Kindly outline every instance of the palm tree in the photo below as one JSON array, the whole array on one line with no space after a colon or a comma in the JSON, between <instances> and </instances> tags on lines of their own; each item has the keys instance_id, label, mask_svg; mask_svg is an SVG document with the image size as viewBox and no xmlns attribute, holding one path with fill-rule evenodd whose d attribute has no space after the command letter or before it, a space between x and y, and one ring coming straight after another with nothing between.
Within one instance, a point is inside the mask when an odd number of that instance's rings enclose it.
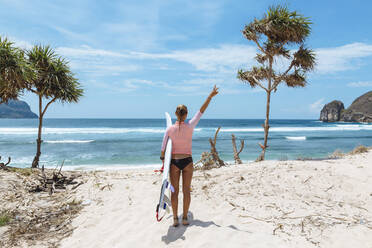
<instances>
[{"instance_id":1,"label":"palm tree","mask_svg":"<svg viewBox=\"0 0 372 248\"><path fill-rule=\"evenodd\" d=\"M39 100L39 120L37 144L37 149L35 157L32 163L32 167L34 168L39 166L39 160L41 153L41 144L42 142L41 137L43 121L43 118L49 106L57 100L64 103L78 102L80 97L83 95L83 90L78 81L70 70L67 61L57 55L54 50L47 46L36 45L31 50L27 51L27 57L30 64L32 65L36 72L36 77L29 81L29 85L28 90L36 94ZM47 100L45 106L43 106L43 99Z\"/></svg>"},{"instance_id":2,"label":"palm tree","mask_svg":"<svg viewBox=\"0 0 372 248\"><path fill-rule=\"evenodd\" d=\"M0 38L0 103L8 102L8 100L17 99L20 93L22 93L25 88L27 88L27 81L34 76L33 71L25 59L24 52L20 49L13 46L15 45L6 38Z\"/></svg>"},{"instance_id":3,"label":"palm tree","mask_svg":"<svg viewBox=\"0 0 372 248\"><path fill-rule=\"evenodd\" d=\"M289 87L305 87L307 83L306 78L306 73L312 70L315 65L315 55L313 51L305 47L304 43L311 31L309 18L303 16L294 11L290 12L286 7L278 6L269 7L268 11L261 19L257 19L245 26L242 32L247 39L254 42L257 46L259 51L255 59L261 66L254 66L249 70L245 71L241 70L238 71L238 78L247 83L253 88L258 86L266 92L267 99L266 108L266 119L263 125L264 131L264 144L259 144L262 150L261 154L257 159L258 162L264 160L268 141L270 105L271 94L277 91L278 87L281 83L285 83ZM282 72L274 71L273 66L277 58L283 58L289 62L287 69ZM298 51L291 51L284 46L298 47Z\"/></svg>"}]
</instances>

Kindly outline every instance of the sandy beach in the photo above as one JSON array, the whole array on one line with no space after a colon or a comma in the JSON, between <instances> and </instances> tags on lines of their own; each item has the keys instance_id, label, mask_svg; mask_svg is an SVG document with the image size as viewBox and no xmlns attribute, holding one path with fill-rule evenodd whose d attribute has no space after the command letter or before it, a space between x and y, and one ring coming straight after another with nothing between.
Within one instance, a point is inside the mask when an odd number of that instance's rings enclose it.
<instances>
[{"instance_id":1,"label":"sandy beach","mask_svg":"<svg viewBox=\"0 0 372 248\"><path fill-rule=\"evenodd\" d=\"M367 153L347 156L343 158L317 161L269 161L230 166L206 171L195 171L192 184L192 201L189 214L190 226L172 227L172 215L168 214L159 224L155 218L155 206L158 199L161 176L149 170L135 171L115 171L89 172L86 183L79 187L76 197L82 200L85 206L79 216L72 221L74 229L72 235L61 242L61 247L338 247L372 248L372 151Z\"/></svg>"},{"instance_id":2,"label":"sandy beach","mask_svg":"<svg viewBox=\"0 0 372 248\"><path fill-rule=\"evenodd\" d=\"M347 247L372 248L372 150L365 153L347 156L338 159L300 161L268 161L229 166L207 170L196 170L192 181L192 201L189 214L190 226L172 227L172 214L167 214L161 222L155 220L155 208L159 195L161 175L155 173L151 170L92 171L81 173L80 181L85 182L74 190L61 191L50 196L46 193L25 193L21 199L17 194L11 197L12 187L21 188L26 185L20 174L0 170L0 178L3 183L1 197L6 200L1 202L1 209L43 209L49 202L53 202L55 211L66 209L60 222L36 240L30 238L29 230L19 236L17 246L4 246L9 247L106 247L270 247ZM0 229L0 234L5 240L9 238L8 227L3 225ZM81 203L75 211L66 211L74 209L72 202ZM76 173L64 171L65 175Z\"/></svg>"},{"instance_id":3,"label":"sandy beach","mask_svg":"<svg viewBox=\"0 0 372 248\"><path fill-rule=\"evenodd\" d=\"M372 248L372 35L370 31L372 1L355 2L347 1L212 1L31 1L1 1L0 66L0 248L217 248ZM177 202L168 188L179 192L177 216L171 205ZM159 172L163 164L164 174ZM170 211L161 217L165 209Z\"/></svg>"}]
</instances>

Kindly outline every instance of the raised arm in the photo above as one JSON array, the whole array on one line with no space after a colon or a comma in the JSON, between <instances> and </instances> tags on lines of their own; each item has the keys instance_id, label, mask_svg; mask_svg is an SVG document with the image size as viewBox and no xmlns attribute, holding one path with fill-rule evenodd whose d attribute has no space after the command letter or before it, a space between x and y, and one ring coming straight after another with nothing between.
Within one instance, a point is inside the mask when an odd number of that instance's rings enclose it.
<instances>
[{"instance_id":1,"label":"raised arm","mask_svg":"<svg viewBox=\"0 0 372 248\"><path fill-rule=\"evenodd\" d=\"M207 98L202 106L201 105L200 112L203 113L204 113L208 106L211 100L214 96L218 94L218 87L217 89L216 84L213 89Z\"/></svg>"}]
</instances>

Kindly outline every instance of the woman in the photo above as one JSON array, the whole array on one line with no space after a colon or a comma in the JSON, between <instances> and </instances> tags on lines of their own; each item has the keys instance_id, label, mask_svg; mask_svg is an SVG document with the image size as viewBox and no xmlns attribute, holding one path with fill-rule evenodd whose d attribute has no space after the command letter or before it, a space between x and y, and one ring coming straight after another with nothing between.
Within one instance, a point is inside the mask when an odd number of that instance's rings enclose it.
<instances>
[{"instance_id":1,"label":"woman","mask_svg":"<svg viewBox=\"0 0 372 248\"><path fill-rule=\"evenodd\" d=\"M163 140L160 159L164 161L164 156L165 148L168 137L170 137L172 141L172 156L170 170L170 181L174 188L174 191L171 195L171 199L174 221L173 227L179 226L178 213L178 204L179 182L180 176L182 171L183 199L183 210L182 225L188 225L187 216L188 211L191 199L190 194L190 189L193 172L192 147L192 136L194 128L198 123L203 113L204 113L213 97L218 94L218 89L215 85L212 91L200 109L188 123L183 122L187 119L187 107L184 105L179 105L176 110L177 122L173 125L167 128Z\"/></svg>"}]
</instances>

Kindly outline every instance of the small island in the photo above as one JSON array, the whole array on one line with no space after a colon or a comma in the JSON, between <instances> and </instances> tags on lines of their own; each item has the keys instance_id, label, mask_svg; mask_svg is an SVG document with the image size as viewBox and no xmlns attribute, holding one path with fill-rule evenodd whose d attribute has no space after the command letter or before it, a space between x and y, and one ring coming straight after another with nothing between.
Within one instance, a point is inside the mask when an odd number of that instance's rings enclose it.
<instances>
[{"instance_id":1,"label":"small island","mask_svg":"<svg viewBox=\"0 0 372 248\"><path fill-rule=\"evenodd\" d=\"M325 105L321 111L320 116L320 121L327 122L336 122L340 121L349 122L365 122L372 123L372 91L369 91L356 99L347 109L344 108L344 104L340 101L336 100L329 103Z\"/></svg>"},{"instance_id":2,"label":"small island","mask_svg":"<svg viewBox=\"0 0 372 248\"><path fill-rule=\"evenodd\" d=\"M9 102L7 103L0 104L0 118L7 118L11 119L18 118L16 119L23 118L39 118L36 114L31 111L30 107L26 102L17 100L9 100Z\"/></svg>"}]
</instances>

